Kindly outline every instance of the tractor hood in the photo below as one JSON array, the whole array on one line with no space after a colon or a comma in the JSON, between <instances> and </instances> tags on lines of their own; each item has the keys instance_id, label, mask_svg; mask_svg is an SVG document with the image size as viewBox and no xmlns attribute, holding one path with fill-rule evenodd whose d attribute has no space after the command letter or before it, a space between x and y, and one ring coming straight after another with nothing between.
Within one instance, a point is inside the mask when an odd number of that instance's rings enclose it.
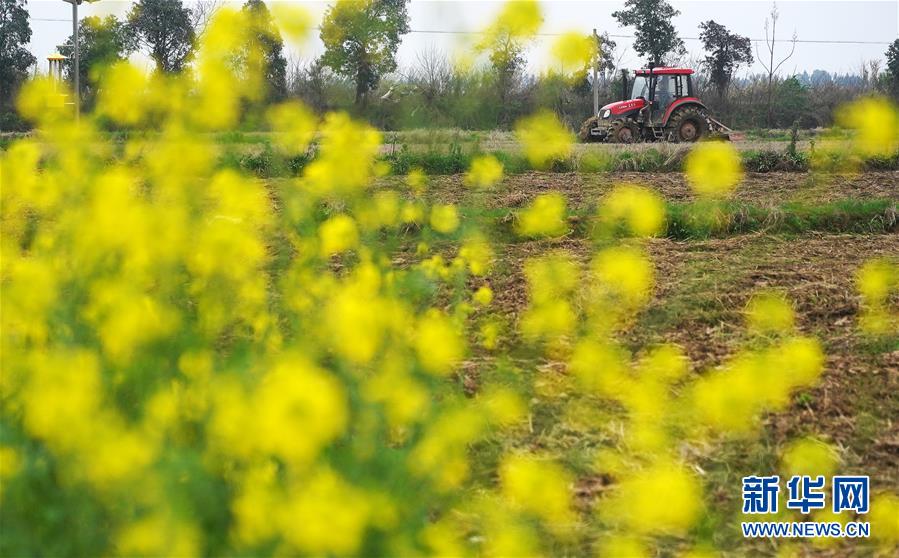
<instances>
[{"instance_id":1,"label":"tractor hood","mask_svg":"<svg viewBox=\"0 0 899 558\"><path fill-rule=\"evenodd\" d=\"M624 101L620 101L608 104L602 107L599 112L600 117L607 118L620 115L641 109L646 105L646 101L641 98Z\"/></svg>"}]
</instances>

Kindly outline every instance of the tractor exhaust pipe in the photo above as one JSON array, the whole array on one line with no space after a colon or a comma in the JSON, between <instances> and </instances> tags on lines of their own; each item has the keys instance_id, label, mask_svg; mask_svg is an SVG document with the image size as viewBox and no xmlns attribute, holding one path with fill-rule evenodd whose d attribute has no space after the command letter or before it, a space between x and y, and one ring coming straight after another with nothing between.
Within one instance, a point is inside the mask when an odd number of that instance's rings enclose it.
<instances>
[{"instance_id":1,"label":"tractor exhaust pipe","mask_svg":"<svg viewBox=\"0 0 899 558\"><path fill-rule=\"evenodd\" d=\"M621 100L624 101L629 100L628 74L627 69L621 69L621 79L622 85L621 96Z\"/></svg>"}]
</instances>

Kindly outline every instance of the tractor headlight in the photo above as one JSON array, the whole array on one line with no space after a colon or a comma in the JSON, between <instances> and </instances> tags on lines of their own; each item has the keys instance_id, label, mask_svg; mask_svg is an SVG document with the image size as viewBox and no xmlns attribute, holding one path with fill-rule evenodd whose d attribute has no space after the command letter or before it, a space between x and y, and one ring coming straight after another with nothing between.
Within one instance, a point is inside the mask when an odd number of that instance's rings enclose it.
<instances>
[{"instance_id":1,"label":"tractor headlight","mask_svg":"<svg viewBox=\"0 0 899 558\"><path fill-rule=\"evenodd\" d=\"M606 109L602 114L602 119L609 118L609 117L611 113L610 109Z\"/></svg>"}]
</instances>

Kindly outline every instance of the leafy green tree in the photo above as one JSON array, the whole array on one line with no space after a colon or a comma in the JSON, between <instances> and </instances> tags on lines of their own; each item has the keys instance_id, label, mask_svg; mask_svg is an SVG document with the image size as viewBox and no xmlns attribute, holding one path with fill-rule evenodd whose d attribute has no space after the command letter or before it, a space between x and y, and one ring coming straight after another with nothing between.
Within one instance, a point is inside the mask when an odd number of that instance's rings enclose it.
<instances>
[{"instance_id":1,"label":"leafy green tree","mask_svg":"<svg viewBox=\"0 0 899 558\"><path fill-rule=\"evenodd\" d=\"M30 41L32 33L29 23L25 0L0 0L0 112L11 106L16 92L20 84L27 78L29 69L36 61L35 57L24 47Z\"/></svg>"},{"instance_id":2,"label":"leafy green tree","mask_svg":"<svg viewBox=\"0 0 899 558\"><path fill-rule=\"evenodd\" d=\"M702 66L708 71L710 81L715 87L719 97L723 97L731 81L736 68L744 64L751 64L753 60L751 48L751 40L746 37L731 33L726 27L710 20L700 24L700 37L704 48L709 54L703 59Z\"/></svg>"},{"instance_id":3,"label":"leafy green tree","mask_svg":"<svg viewBox=\"0 0 899 558\"><path fill-rule=\"evenodd\" d=\"M801 126L805 126L809 118L809 94L808 87L802 85L794 75L778 84L776 95L777 99L774 109L774 125L781 128L787 128L797 123Z\"/></svg>"},{"instance_id":4,"label":"leafy green tree","mask_svg":"<svg viewBox=\"0 0 899 558\"><path fill-rule=\"evenodd\" d=\"M82 99L89 104L92 99L95 85L103 68L124 59L136 49L137 45L126 24L118 20L115 16L109 15L102 19L98 16L86 17L79 22L79 53L80 57L79 72L80 93ZM59 47L60 53L68 57L62 65L66 79L73 80L74 74L74 59L73 36L70 35L64 44Z\"/></svg>"},{"instance_id":5,"label":"leafy green tree","mask_svg":"<svg viewBox=\"0 0 899 558\"><path fill-rule=\"evenodd\" d=\"M679 38L672 22L673 18L681 13L675 9L665 0L625 0L625 9L617 11L612 14L622 26L630 26L635 27L635 35L634 50L639 54L646 57L648 63L652 66L662 65L673 55L683 56L686 52L683 41Z\"/></svg>"},{"instance_id":6,"label":"leafy green tree","mask_svg":"<svg viewBox=\"0 0 899 558\"><path fill-rule=\"evenodd\" d=\"M886 52L887 64L887 68L889 75L890 94L896 99L899 100L899 39L895 39L891 44Z\"/></svg>"},{"instance_id":7,"label":"leafy green tree","mask_svg":"<svg viewBox=\"0 0 899 558\"><path fill-rule=\"evenodd\" d=\"M192 52L195 35L192 12L183 6L182 0L138 0L133 6L128 16L128 20L135 37L142 47L146 48L149 54L156 64L158 70L167 73L181 72Z\"/></svg>"},{"instance_id":8,"label":"leafy green tree","mask_svg":"<svg viewBox=\"0 0 899 558\"><path fill-rule=\"evenodd\" d=\"M279 31L270 13L263 0L248 0L242 9L248 14L251 27L251 38L248 47L261 55L266 82L266 95L268 101L279 101L285 99L287 92L286 76L287 66L287 61L283 53L283 41Z\"/></svg>"},{"instance_id":9,"label":"leafy green tree","mask_svg":"<svg viewBox=\"0 0 899 558\"><path fill-rule=\"evenodd\" d=\"M409 19L407 9L408 0L339 0L325 12L320 34L326 50L321 59L324 65L355 82L355 105L365 106L369 92L376 88L382 76L397 69L396 52L402 36L409 32Z\"/></svg>"}]
</instances>

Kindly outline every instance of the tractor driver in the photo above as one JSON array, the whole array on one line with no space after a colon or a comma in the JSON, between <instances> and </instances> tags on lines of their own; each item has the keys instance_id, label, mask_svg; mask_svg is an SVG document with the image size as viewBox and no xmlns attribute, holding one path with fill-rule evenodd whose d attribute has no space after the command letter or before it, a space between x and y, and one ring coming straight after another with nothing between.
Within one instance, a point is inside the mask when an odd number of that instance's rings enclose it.
<instances>
[{"instance_id":1,"label":"tractor driver","mask_svg":"<svg viewBox=\"0 0 899 558\"><path fill-rule=\"evenodd\" d=\"M673 100L674 96L673 89L674 82L671 75L662 75L657 77L657 82L655 100L653 110L653 114L654 120L660 120L666 109Z\"/></svg>"}]
</instances>

